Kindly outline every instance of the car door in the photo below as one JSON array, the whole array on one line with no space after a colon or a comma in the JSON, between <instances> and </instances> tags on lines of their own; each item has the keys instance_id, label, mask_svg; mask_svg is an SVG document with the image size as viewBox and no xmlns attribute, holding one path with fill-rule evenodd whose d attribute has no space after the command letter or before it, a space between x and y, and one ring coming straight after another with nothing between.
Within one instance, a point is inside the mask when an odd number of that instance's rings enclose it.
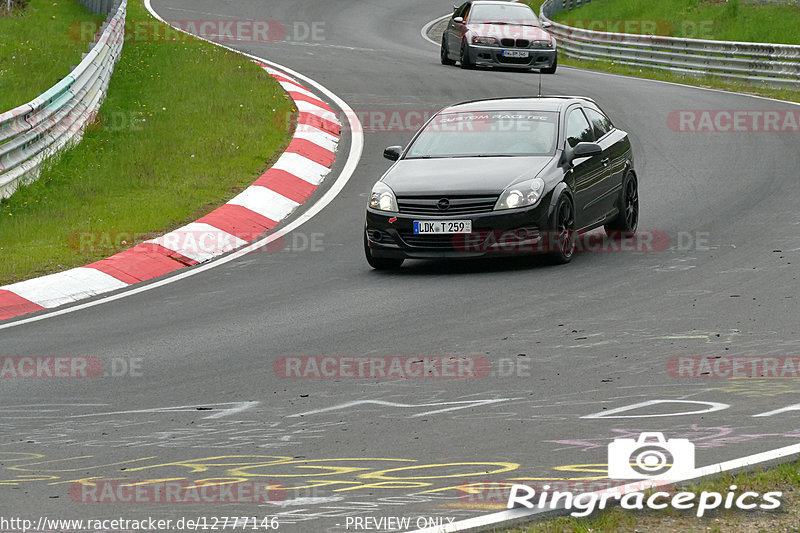
<instances>
[{"instance_id":1,"label":"car door","mask_svg":"<svg viewBox=\"0 0 800 533\"><path fill-rule=\"evenodd\" d=\"M603 161L608 167L609 172L598 191L600 198L599 205L601 214L605 216L610 215L618 207L617 202L621 191L625 168L629 150L629 144L625 133L615 128L608 117L600 111L586 106L584 110L593 127L597 143L603 148Z\"/></svg>"},{"instance_id":2,"label":"car door","mask_svg":"<svg viewBox=\"0 0 800 533\"><path fill-rule=\"evenodd\" d=\"M604 154L587 157L573 159L571 170L574 182L574 196L576 215L576 229L582 229L595 223L602 218L602 207L599 203L601 199L604 182L608 175L608 166L603 162ZM593 128L580 106L576 105L568 110L565 121L565 132L566 142L570 147L574 147L581 142L596 142Z\"/></svg>"},{"instance_id":3,"label":"car door","mask_svg":"<svg viewBox=\"0 0 800 533\"><path fill-rule=\"evenodd\" d=\"M455 9L454 13L450 20L446 29L447 43L448 50L451 55L458 57L460 53L462 40L466 32L466 17L468 16L471 6L471 2L467 2ZM460 23L454 22L457 17L461 17L465 21Z\"/></svg>"}]
</instances>

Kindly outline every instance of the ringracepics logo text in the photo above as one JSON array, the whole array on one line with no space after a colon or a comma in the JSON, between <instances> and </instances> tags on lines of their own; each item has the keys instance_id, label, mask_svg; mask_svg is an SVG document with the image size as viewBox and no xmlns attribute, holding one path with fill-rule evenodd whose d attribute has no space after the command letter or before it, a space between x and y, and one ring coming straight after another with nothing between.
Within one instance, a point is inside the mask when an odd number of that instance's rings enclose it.
<instances>
[{"instance_id":1,"label":"ringracepics logo text","mask_svg":"<svg viewBox=\"0 0 800 533\"><path fill-rule=\"evenodd\" d=\"M696 509L696 517L702 517L708 511L717 509L772 510L780 508L782 492L776 491L761 494L751 491L737 493L737 485L730 485L727 494L707 490L697 493L687 491L669 492L661 490L653 492L641 490L625 491L623 486L593 492L574 494L570 492L550 491L546 484L540 492L529 486L520 484L512 486L507 505L508 509L519 507L543 509L576 509L569 513L576 517L585 517L600 509L604 509L609 505L609 501L617 502L621 508L628 510L659 510L671 507L680 510Z\"/></svg>"},{"instance_id":2,"label":"ringracepics logo text","mask_svg":"<svg viewBox=\"0 0 800 533\"><path fill-rule=\"evenodd\" d=\"M546 485L537 490L533 487L521 484L512 486L508 499L507 508L522 507L544 509L577 509L570 514L577 517L586 517L598 509L605 509L610 500L618 503L625 510L664 509L670 506L679 510L696 509L696 516L701 517L708 511L717 509L772 510L780 508L782 492L774 491L762 494L751 491L738 492L738 485L730 485L727 492L704 491L698 492L665 490L669 481L682 481L695 477L695 446L687 439L666 439L661 432L644 432L636 438L616 438L608 446L608 478L620 480L646 480L631 484L621 483L617 486L601 490L576 494L570 492L550 491L551 487Z\"/></svg>"}]
</instances>

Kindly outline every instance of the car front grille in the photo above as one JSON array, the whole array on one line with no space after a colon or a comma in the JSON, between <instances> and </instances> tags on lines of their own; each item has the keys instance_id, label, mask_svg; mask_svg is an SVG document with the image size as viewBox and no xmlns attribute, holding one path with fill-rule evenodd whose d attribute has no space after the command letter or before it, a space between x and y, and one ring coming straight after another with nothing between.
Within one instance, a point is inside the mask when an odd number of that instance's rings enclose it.
<instances>
[{"instance_id":1,"label":"car front grille","mask_svg":"<svg viewBox=\"0 0 800 533\"><path fill-rule=\"evenodd\" d=\"M501 45L508 48L509 47L528 48L530 44L530 41L526 39L522 39L502 38L501 41Z\"/></svg>"},{"instance_id":2,"label":"car front grille","mask_svg":"<svg viewBox=\"0 0 800 533\"><path fill-rule=\"evenodd\" d=\"M416 215L439 216L447 216L473 214L492 212L499 196L463 197L446 197L449 203L448 209L439 209L439 203L444 197L438 196L436 197L405 197L397 199L400 213Z\"/></svg>"},{"instance_id":3,"label":"car front grille","mask_svg":"<svg viewBox=\"0 0 800 533\"><path fill-rule=\"evenodd\" d=\"M533 242L541 237L540 231L534 227L511 230L503 230L493 231L481 230L467 234L416 234L402 231L398 234L407 246L422 248L459 251L468 253L494 251L501 252L537 251ZM541 247L538 251L542 251Z\"/></svg>"},{"instance_id":4,"label":"car front grille","mask_svg":"<svg viewBox=\"0 0 800 533\"><path fill-rule=\"evenodd\" d=\"M448 249L452 249L454 246L454 234L423 234L423 235L401 232L400 235L403 240L410 246L427 248Z\"/></svg>"}]
</instances>

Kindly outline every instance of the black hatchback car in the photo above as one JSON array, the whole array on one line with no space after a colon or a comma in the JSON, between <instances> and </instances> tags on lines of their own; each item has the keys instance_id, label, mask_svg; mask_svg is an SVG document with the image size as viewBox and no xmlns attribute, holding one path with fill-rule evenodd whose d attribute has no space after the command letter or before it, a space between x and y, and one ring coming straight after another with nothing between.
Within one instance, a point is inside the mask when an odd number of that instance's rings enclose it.
<instances>
[{"instance_id":1,"label":"black hatchback car","mask_svg":"<svg viewBox=\"0 0 800 533\"><path fill-rule=\"evenodd\" d=\"M576 251L576 235L603 225L611 238L635 233L639 217L638 182L628 133L615 127L606 114L588 97L548 97L482 99L450 106L437 113L416 133L407 147L394 146L386 149L383 156L395 162L372 189L366 211L364 249L368 263L375 269L399 268L405 259L470 258L501 252L522 253L544 253L556 263L568 263Z\"/></svg>"}]
</instances>

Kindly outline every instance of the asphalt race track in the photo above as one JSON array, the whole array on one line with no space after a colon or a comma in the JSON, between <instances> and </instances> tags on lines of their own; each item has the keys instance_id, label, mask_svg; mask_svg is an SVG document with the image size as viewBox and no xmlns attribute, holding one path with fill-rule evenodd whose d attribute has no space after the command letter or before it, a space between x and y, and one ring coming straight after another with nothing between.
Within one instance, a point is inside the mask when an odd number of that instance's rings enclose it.
<instances>
[{"instance_id":1,"label":"asphalt race track","mask_svg":"<svg viewBox=\"0 0 800 533\"><path fill-rule=\"evenodd\" d=\"M581 253L568 266L552 267L537 259L501 259L465 263L408 261L397 273L372 272L363 258L362 232L366 194L390 163L381 157L384 146L406 144L414 131L402 127L380 128L380 113L432 112L458 100L536 94L538 74L465 70L439 64L438 49L419 35L423 25L450 10L450 0L235 0L155 0L152 7L165 19L269 20L320 27L324 38L299 42L239 42L226 44L308 75L344 100L361 117L365 147L354 176L331 204L286 239L289 248L277 253L254 253L159 288L73 312L0 330L0 354L7 356L87 356L100 358L117 376L93 379L3 379L0 391L0 502L5 514L57 518L279 516L282 532L345 531L347 517L405 516L462 519L494 512L503 506L473 505L453 488L474 480L526 480L605 477L606 445L615 438L652 430L695 442L698 467L798 443L800 427L797 410L775 412L798 403L800 384L795 380L676 379L667 374L667 359L677 356L800 355L798 271L800 264L799 157L796 134L747 132L687 133L671 129L667 117L679 110L789 110L797 107L769 100L560 67L555 75L543 77L543 93L591 95L632 138L640 183L641 229L670 235L671 248L647 253ZM84 503L75 493L76 480L92 478L123 481L232 479L281 484L289 489L279 503L254 505ZM286 379L275 374L272 363L281 356L481 356L492 363L491 375L475 379ZM352 134L345 130L335 166L322 188L330 187L343 167ZM587 416L646 402L638 409L604 417Z\"/></svg>"}]
</instances>

